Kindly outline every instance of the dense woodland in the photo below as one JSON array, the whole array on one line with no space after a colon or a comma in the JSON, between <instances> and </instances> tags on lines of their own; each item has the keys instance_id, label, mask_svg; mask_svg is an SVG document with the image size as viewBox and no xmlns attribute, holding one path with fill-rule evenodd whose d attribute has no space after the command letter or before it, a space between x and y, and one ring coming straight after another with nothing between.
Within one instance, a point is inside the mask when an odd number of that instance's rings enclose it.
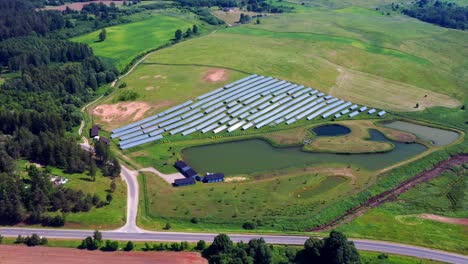
<instances>
[{"instance_id":1,"label":"dense woodland","mask_svg":"<svg viewBox=\"0 0 468 264\"><path fill-rule=\"evenodd\" d=\"M118 73L114 68L103 64L101 60L93 55L91 48L84 44L72 43L53 34L64 28L66 24L63 13L50 11L44 12L35 11L38 2L24 0L10 1L0 0L0 61L1 73L10 75L0 87L0 166L0 221L4 224L14 224L19 222L40 223L46 225L59 226L65 223L65 214L69 212L84 212L96 207L105 206L113 199L108 197L107 202L101 197L59 186L52 186L50 170L30 166L25 176L19 169L16 161L22 159L48 166L58 167L69 173L88 173L93 181L99 168L105 176L116 177L120 172L119 162L110 154L109 147L102 143L97 143L94 155L82 150L70 133L71 129L79 124L82 117L79 109L94 97L99 86L113 81Z\"/></svg>"},{"instance_id":2,"label":"dense woodland","mask_svg":"<svg viewBox=\"0 0 468 264\"><path fill-rule=\"evenodd\" d=\"M437 0L418 0L413 3L411 7L403 10L403 13L409 16L414 17L420 20L430 23L436 24L443 27L465 30L468 29L468 7L464 6L464 7L456 5L455 3L445 2Z\"/></svg>"},{"instance_id":3,"label":"dense woodland","mask_svg":"<svg viewBox=\"0 0 468 264\"><path fill-rule=\"evenodd\" d=\"M287 7L280 5L278 6L270 4L268 1L264 0L230 0L176 0L181 6L186 7L214 7L214 6L226 8L233 7L246 8L248 11L259 12L279 13L291 11L292 9L291 7Z\"/></svg>"}]
</instances>

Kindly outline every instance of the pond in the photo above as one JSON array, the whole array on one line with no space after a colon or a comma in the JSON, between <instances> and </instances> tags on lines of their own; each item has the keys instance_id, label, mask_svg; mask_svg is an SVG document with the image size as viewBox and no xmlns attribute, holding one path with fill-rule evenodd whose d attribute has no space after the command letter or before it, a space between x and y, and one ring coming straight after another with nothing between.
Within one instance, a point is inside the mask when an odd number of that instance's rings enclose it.
<instances>
[{"instance_id":1,"label":"pond","mask_svg":"<svg viewBox=\"0 0 468 264\"><path fill-rule=\"evenodd\" d=\"M339 136L349 134L351 131L348 127L340 125L334 124L332 125L324 125L313 128L312 131L318 136Z\"/></svg>"},{"instance_id":2,"label":"pond","mask_svg":"<svg viewBox=\"0 0 468 264\"><path fill-rule=\"evenodd\" d=\"M443 146L448 145L455 141L460 135L457 132L426 126L412 123L403 121L392 121L387 123L382 124L383 126L411 133L415 135L419 138L423 140L431 142L434 146Z\"/></svg>"},{"instance_id":3,"label":"pond","mask_svg":"<svg viewBox=\"0 0 468 264\"><path fill-rule=\"evenodd\" d=\"M424 145L415 143L407 144L394 141L387 139L383 134L376 130L371 129L369 132L371 136L369 140L391 142L396 147L392 150L385 153L361 154L342 154L311 152L306 152L302 151L302 147L284 147L282 148L274 147L266 141L261 139L254 139L200 146L186 148L182 152L183 159L199 173L212 172L222 172L229 176L240 174L245 174L270 171L274 170L323 164L337 163L342 164L353 164L369 170L378 170L392 165L415 156L423 152L427 149Z\"/></svg>"}]
</instances>

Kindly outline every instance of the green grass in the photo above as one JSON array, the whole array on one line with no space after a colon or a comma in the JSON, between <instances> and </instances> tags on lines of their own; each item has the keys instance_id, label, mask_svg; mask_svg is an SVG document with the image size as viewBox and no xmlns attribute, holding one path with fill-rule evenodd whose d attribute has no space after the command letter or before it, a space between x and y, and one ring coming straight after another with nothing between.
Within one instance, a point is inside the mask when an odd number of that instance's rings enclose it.
<instances>
[{"instance_id":1,"label":"green grass","mask_svg":"<svg viewBox=\"0 0 468 264\"><path fill-rule=\"evenodd\" d=\"M363 264L432 264L442 263L444 262L433 261L435 260L421 259L411 257L399 255L389 254L384 254L376 252L364 251L359 251L361 258ZM379 259L379 256L381 256L384 255L388 258L383 259Z\"/></svg>"},{"instance_id":2,"label":"green grass","mask_svg":"<svg viewBox=\"0 0 468 264\"><path fill-rule=\"evenodd\" d=\"M338 230L345 232L348 236L375 239L394 241L404 243L415 244L445 250L454 251L465 254L468 252L468 248L465 243L468 238L468 226L449 224L419 218L419 214L427 213L441 215L449 217L467 218L468 216L466 209L468 205L468 198L466 195L466 185L468 181L463 171L458 174L452 173L447 173L402 194L397 201L385 204L377 208L372 209L354 220L350 223L338 228Z\"/></svg>"},{"instance_id":3,"label":"green grass","mask_svg":"<svg viewBox=\"0 0 468 264\"><path fill-rule=\"evenodd\" d=\"M135 58L134 57L151 49L159 47L169 42L174 36L174 32L178 29L186 30L187 28L192 27L192 23L181 19L162 15L155 15L150 18L142 21L110 27L106 28L107 34L106 40L102 42L98 42L98 37L100 30L81 36L72 39L73 41L87 43L92 47L95 54L104 58L104 60L115 65L120 71Z\"/></svg>"}]
</instances>

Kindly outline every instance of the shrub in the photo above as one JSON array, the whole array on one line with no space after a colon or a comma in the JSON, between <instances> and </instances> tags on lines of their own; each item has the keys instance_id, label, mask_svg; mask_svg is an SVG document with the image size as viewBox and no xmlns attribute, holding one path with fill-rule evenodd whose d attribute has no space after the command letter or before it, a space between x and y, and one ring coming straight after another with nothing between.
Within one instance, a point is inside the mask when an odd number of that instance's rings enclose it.
<instances>
[{"instance_id":1,"label":"shrub","mask_svg":"<svg viewBox=\"0 0 468 264\"><path fill-rule=\"evenodd\" d=\"M195 248L197 250L204 250L206 247L206 242L203 240L201 240L197 242L197 244Z\"/></svg>"},{"instance_id":2,"label":"shrub","mask_svg":"<svg viewBox=\"0 0 468 264\"><path fill-rule=\"evenodd\" d=\"M194 217L192 218L191 218L190 222L191 220L191 223L197 224L199 222L198 218Z\"/></svg>"},{"instance_id":3,"label":"shrub","mask_svg":"<svg viewBox=\"0 0 468 264\"><path fill-rule=\"evenodd\" d=\"M256 227L255 223L249 222L247 222L243 224L242 227L247 230L252 230L256 228Z\"/></svg>"},{"instance_id":4,"label":"shrub","mask_svg":"<svg viewBox=\"0 0 468 264\"><path fill-rule=\"evenodd\" d=\"M134 248L134 243L132 241L128 241L125 247L124 248L125 251L132 251Z\"/></svg>"}]
</instances>

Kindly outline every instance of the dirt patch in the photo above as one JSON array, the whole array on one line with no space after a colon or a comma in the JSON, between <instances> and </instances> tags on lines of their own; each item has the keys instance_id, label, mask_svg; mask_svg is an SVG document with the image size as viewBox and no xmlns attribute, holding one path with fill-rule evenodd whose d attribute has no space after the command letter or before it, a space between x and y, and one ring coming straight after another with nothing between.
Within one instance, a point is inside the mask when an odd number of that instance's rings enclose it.
<instances>
[{"instance_id":1,"label":"dirt patch","mask_svg":"<svg viewBox=\"0 0 468 264\"><path fill-rule=\"evenodd\" d=\"M245 177L228 177L230 178L225 178L225 182L236 182L245 181L248 179Z\"/></svg>"},{"instance_id":2,"label":"dirt patch","mask_svg":"<svg viewBox=\"0 0 468 264\"><path fill-rule=\"evenodd\" d=\"M89 2L85 2L73 3L59 6L55 6L43 8L40 10L50 10L65 11L67 7L73 10L81 11L83 7L83 6L87 5L91 3L102 3L108 6L112 3L116 4L117 5L122 5L123 1L87 1Z\"/></svg>"},{"instance_id":3,"label":"dirt patch","mask_svg":"<svg viewBox=\"0 0 468 264\"><path fill-rule=\"evenodd\" d=\"M109 123L119 121L135 121L141 119L147 111L151 108L150 105L144 102L123 102L115 104L105 104L97 106L93 109L91 111L92 114L100 118L104 122Z\"/></svg>"},{"instance_id":4,"label":"dirt patch","mask_svg":"<svg viewBox=\"0 0 468 264\"><path fill-rule=\"evenodd\" d=\"M150 91L150 90L154 90L154 87L153 86L152 86L145 87L145 90Z\"/></svg>"},{"instance_id":5,"label":"dirt patch","mask_svg":"<svg viewBox=\"0 0 468 264\"><path fill-rule=\"evenodd\" d=\"M112 252L90 251L84 251L76 249L64 248L40 247L36 247L32 248L24 246L0 245L0 263L5 264L22 264L37 263L60 264L64 263L71 264L100 263L127 264L125 263L140 264L158 263L161 264L203 264L208 263L206 259L202 258L199 253L191 252Z\"/></svg>"},{"instance_id":6,"label":"dirt patch","mask_svg":"<svg viewBox=\"0 0 468 264\"><path fill-rule=\"evenodd\" d=\"M140 80L149 78L151 76L146 75L144 76L139 77Z\"/></svg>"},{"instance_id":7,"label":"dirt patch","mask_svg":"<svg viewBox=\"0 0 468 264\"><path fill-rule=\"evenodd\" d=\"M162 78L162 79L166 79L168 77L161 75L154 75L153 78L157 79Z\"/></svg>"},{"instance_id":8,"label":"dirt patch","mask_svg":"<svg viewBox=\"0 0 468 264\"><path fill-rule=\"evenodd\" d=\"M314 228L305 231L315 232L333 229L344 224L349 222L368 211L369 209L377 207L386 202L395 201L399 195L416 186L432 179L450 169L468 162L468 154L459 154L437 164L431 169L424 171L409 179L403 182L394 188L372 197L360 205L348 210L347 213L329 222Z\"/></svg>"},{"instance_id":9,"label":"dirt patch","mask_svg":"<svg viewBox=\"0 0 468 264\"><path fill-rule=\"evenodd\" d=\"M204 81L209 82L217 82L226 81L228 77L228 71L224 69L214 68L210 69L205 73L205 74L203 78Z\"/></svg>"},{"instance_id":10,"label":"dirt patch","mask_svg":"<svg viewBox=\"0 0 468 264\"><path fill-rule=\"evenodd\" d=\"M421 214L419 217L423 218L421 219L426 219L435 221L445 223L453 224L464 225L468 226L468 218L454 218L446 217L438 215L432 214Z\"/></svg>"}]
</instances>

